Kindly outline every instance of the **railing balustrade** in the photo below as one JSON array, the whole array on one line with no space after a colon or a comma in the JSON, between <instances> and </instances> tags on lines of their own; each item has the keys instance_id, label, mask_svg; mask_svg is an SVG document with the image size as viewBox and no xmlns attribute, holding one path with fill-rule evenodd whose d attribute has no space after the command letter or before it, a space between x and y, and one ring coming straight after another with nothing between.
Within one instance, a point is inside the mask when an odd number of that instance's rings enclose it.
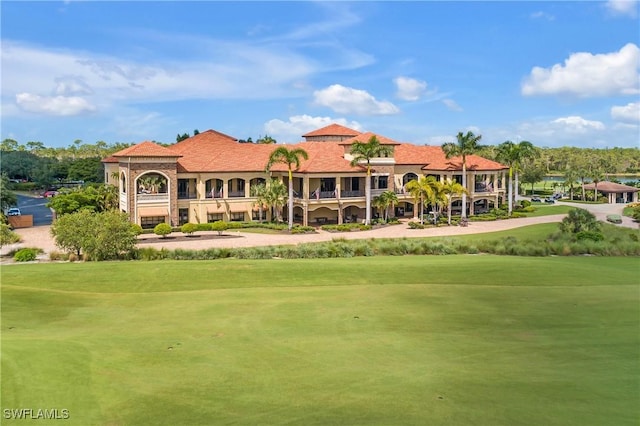
<instances>
[{"instance_id":1,"label":"railing balustrade","mask_svg":"<svg viewBox=\"0 0 640 426\"><path fill-rule=\"evenodd\" d=\"M168 193L150 194L142 193L138 193L137 196L137 201L140 202L147 202L166 201L170 198Z\"/></svg>"}]
</instances>

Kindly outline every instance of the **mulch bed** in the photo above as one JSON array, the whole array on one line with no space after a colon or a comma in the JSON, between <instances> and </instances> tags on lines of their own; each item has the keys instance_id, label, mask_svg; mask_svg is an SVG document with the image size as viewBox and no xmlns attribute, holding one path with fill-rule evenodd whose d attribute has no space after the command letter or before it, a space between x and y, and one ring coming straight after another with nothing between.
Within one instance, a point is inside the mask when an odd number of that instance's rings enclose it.
<instances>
[{"instance_id":1,"label":"mulch bed","mask_svg":"<svg viewBox=\"0 0 640 426\"><path fill-rule=\"evenodd\" d=\"M164 238L156 235L146 234L139 236L138 243L145 244L156 243L179 242L214 240L240 238L244 237L240 235L234 235L226 234L220 235L216 234L198 234L189 236L185 235L175 235L177 236L170 235Z\"/></svg>"}]
</instances>

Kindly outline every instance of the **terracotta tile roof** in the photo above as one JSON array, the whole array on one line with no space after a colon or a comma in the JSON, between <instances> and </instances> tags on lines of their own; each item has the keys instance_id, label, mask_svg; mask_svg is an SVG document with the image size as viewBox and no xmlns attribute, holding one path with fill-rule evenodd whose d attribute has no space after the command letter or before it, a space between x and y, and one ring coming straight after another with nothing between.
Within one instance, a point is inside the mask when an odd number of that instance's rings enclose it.
<instances>
[{"instance_id":1,"label":"terracotta tile roof","mask_svg":"<svg viewBox=\"0 0 640 426\"><path fill-rule=\"evenodd\" d=\"M152 142L144 142L125 149L103 160L103 162L117 162L119 157L134 156L157 156L177 158L177 168L179 173L194 172L263 172L272 151L283 145L240 143L235 138L213 130L209 130L165 148ZM366 142L375 133L367 132L341 142L333 141L302 142L286 146L291 149L302 148L308 153L309 159L302 161L298 171L306 173L329 173L356 172L364 170L359 166L351 166L349 161L344 158L344 146L357 141ZM460 158L446 159L440 146L421 146L405 143L400 143L383 136L375 135L383 145L394 145L394 157L397 165L418 165L424 170L441 171L461 170ZM501 170L508 168L504 165L472 154L467 157L467 170ZM283 172L288 168L283 164L274 164L272 171Z\"/></svg>"},{"instance_id":2,"label":"terracotta tile roof","mask_svg":"<svg viewBox=\"0 0 640 426\"><path fill-rule=\"evenodd\" d=\"M597 187L598 191L610 193L637 192L640 191L640 188L608 181L603 181L598 183ZM587 190L595 190L595 186L594 182L589 184L585 184L584 187Z\"/></svg>"},{"instance_id":3,"label":"terracotta tile roof","mask_svg":"<svg viewBox=\"0 0 640 426\"><path fill-rule=\"evenodd\" d=\"M180 156L169 149L151 141L146 141L141 143L140 143L124 149L113 154L114 157L140 157L144 156L157 157L175 157Z\"/></svg>"},{"instance_id":4,"label":"terracotta tile roof","mask_svg":"<svg viewBox=\"0 0 640 426\"><path fill-rule=\"evenodd\" d=\"M447 171L462 170L461 157L454 157L447 159L440 146L421 146L409 144L399 144L394 150L396 164L401 165L418 165L423 164L422 170ZM508 169L508 167L501 164L476 155L471 155L466 157L467 165L467 170L499 170Z\"/></svg>"},{"instance_id":5,"label":"terracotta tile roof","mask_svg":"<svg viewBox=\"0 0 640 426\"><path fill-rule=\"evenodd\" d=\"M466 164L467 170L480 170L495 171L508 169L508 167L497 162L475 155L466 156ZM435 159L424 167L423 168L424 170L445 171L462 170L462 161L461 157L453 157L448 160L442 152L442 157Z\"/></svg>"},{"instance_id":6,"label":"terracotta tile roof","mask_svg":"<svg viewBox=\"0 0 640 426\"><path fill-rule=\"evenodd\" d=\"M119 159L117 158L112 155L113 156L109 156L101 160L102 163L119 163Z\"/></svg>"},{"instance_id":7,"label":"terracotta tile roof","mask_svg":"<svg viewBox=\"0 0 640 426\"><path fill-rule=\"evenodd\" d=\"M410 144L400 144L394 148L394 157L397 165L425 165L445 155L440 147L430 146L421 146Z\"/></svg>"},{"instance_id":8,"label":"terracotta tile roof","mask_svg":"<svg viewBox=\"0 0 640 426\"><path fill-rule=\"evenodd\" d=\"M351 144L357 142L367 143L372 136L376 136L379 141L381 145L397 145L401 143L391 139L384 136L378 135L372 132L365 132L367 133L362 133L350 139L347 139L339 143L344 145Z\"/></svg>"},{"instance_id":9,"label":"terracotta tile roof","mask_svg":"<svg viewBox=\"0 0 640 426\"><path fill-rule=\"evenodd\" d=\"M275 149L275 145L265 144L239 143L236 138L212 130L208 130L169 147L170 150L182 156L178 162L178 172L202 172L206 171L215 172L263 171L268 160L270 153Z\"/></svg>"},{"instance_id":10,"label":"terracotta tile roof","mask_svg":"<svg viewBox=\"0 0 640 426\"><path fill-rule=\"evenodd\" d=\"M356 136L360 134L360 132L335 123L330 125L329 125L302 135L302 137L327 136Z\"/></svg>"},{"instance_id":11,"label":"terracotta tile roof","mask_svg":"<svg viewBox=\"0 0 640 426\"><path fill-rule=\"evenodd\" d=\"M309 156L308 160L304 160L300 165L299 172L312 173L330 172L334 173L345 172L360 172L365 169L360 166L351 166L349 161L344 158L344 147L338 142L302 142L292 147L304 149ZM286 170L286 167L283 167L279 170Z\"/></svg>"}]
</instances>

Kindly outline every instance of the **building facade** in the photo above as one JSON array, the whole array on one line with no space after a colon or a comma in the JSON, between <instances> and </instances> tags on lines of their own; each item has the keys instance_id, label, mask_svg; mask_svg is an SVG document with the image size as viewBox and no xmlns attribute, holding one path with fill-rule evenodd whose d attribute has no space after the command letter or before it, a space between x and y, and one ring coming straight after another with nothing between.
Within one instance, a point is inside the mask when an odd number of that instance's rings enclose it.
<instances>
[{"instance_id":1,"label":"building facade","mask_svg":"<svg viewBox=\"0 0 640 426\"><path fill-rule=\"evenodd\" d=\"M210 129L166 148L153 142L143 142L118 152L103 160L105 167L105 182L119 186L120 209L128 214L131 221L149 229L161 222L177 226L190 222L194 223L259 220L262 211L251 191L256 185L278 179L288 186L288 171L285 165L275 164L268 173L264 170L275 145L241 143L235 138ZM398 142L383 136L360 132L335 124L303 135L304 141L290 146L306 151L308 156L293 173L294 203L294 222L304 225L331 223L360 222L365 218L365 186L367 177L366 164L351 165L350 146L357 141L365 143L373 136L392 150L392 156L371 159L371 178L372 198L385 191L394 191L399 201L394 208L394 216L414 219L419 214L416 201L406 190L407 183L422 176L431 176L443 182L449 179L462 183L462 166L460 158L446 159L441 147L423 146ZM507 166L474 155L467 156L467 212L471 215L497 207L505 197ZM462 207L460 197L454 197L453 211L461 212ZM271 220L274 213L267 211L264 219ZM281 213L286 220L287 208Z\"/></svg>"}]
</instances>

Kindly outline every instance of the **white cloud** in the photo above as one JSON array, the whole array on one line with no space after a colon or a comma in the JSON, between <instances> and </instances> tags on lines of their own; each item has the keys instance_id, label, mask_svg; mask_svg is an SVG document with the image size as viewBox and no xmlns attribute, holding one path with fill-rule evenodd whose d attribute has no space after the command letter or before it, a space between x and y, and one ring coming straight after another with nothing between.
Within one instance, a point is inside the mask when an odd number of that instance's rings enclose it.
<instances>
[{"instance_id":1,"label":"white cloud","mask_svg":"<svg viewBox=\"0 0 640 426\"><path fill-rule=\"evenodd\" d=\"M610 0L606 2L606 7L611 14L616 15L628 16L633 18L637 17L638 13L638 0Z\"/></svg>"},{"instance_id":2,"label":"white cloud","mask_svg":"<svg viewBox=\"0 0 640 426\"><path fill-rule=\"evenodd\" d=\"M85 99L81 97L73 96L67 97L63 96L45 97L28 93L20 93L16 95L16 103L22 110L33 113L42 113L47 115L66 116L76 115L94 111L96 108Z\"/></svg>"},{"instance_id":3,"label":"white cloud","mask_svg":"<svg viewBox=\"0 0 640 426\"><path fill-rule=\"evenodd\" d=\"M640 124L640 102L636 102L634 103L630 103L625 106L615 106L611 108L611 116L614 120L630 124Z\"/></svg>"},{"instance_id":4,"label":"white cloud","mask_svg":"<svg viewBox=\"0 0 640 426\"><path fill-rule=\"evenodd\" d=\"M319 117L314 117L307 115L290 116L288 121L284 121L277 119L270 120L264 125L265 133L270 135L280 142L296 142L302 140L302 135L316 129L324 127L334 123L342 125L355 130L361 131L362 126L357 121L349 121L343 118Z\"/></svg>"},{"instance_id":5,"label":"white cloud","mask_svg":"<svg viewBox=\"0 0 640 426\"><path fill-rule=\"evenodd\" d=\"M401 99L409 101L415 101L419 100L426 90L427 86L426 82L414 79L407 77L400 76L393 80L395 85L396 85L397 91L396 95Z\"/></svg>"},{"instance_id":6,"label":"white cloud","mask_svg":"<svg viewBox=\"0 0 640 426\"><path fill-rule=\"evenodd\" d=\"M590 97L622 95L636 95L640 93L639 87L640 79L640 50L636 44L629 43L616 52L605 54L593 54L586 52L575 53L565 60L564 65L556 64L550 68L534 67L529 75L522 84L521 93L526 96L541 95L555 95L566 94L583 98Z\"/></svg>"},{"instance_id":7,"label":"white cloud","mask_svg":"<svg viewBox=\"0 0 640 426\"><path fill-rule=\"evenodd\" d=\"M448 99L443 99L442 101L446 106L449 109L453 111L460 112L464 111L463 110L463 108L458 105L454 100Z\"/></svg>"},{"instance_id":8,"label":"white cloud","mask_svg":"<svg viewBox=\"0 0 640 426\"><path fill-rule=\"evenodd\" d=\"M326 106L339 113L344 114L375 115L389 115L399 113L399 109L393 104L387 101L379 101L366 91L347 87L338 84L334 84L324 89L320 90L314 92L314 102L319 105Z\"/></svg>"},{"instance_id":9,"label":"white cloud","mask_svg":"<svg viewBox=\"0 0 640 426\"><path fill-rule=\"evenodd\" d=\"M543 11L539 11L531 14L530 17L533 19L544 19L548 21L552 21L555 20L555 16Z\"/></svg>"},{"instance_id":10,"label":"white cloud","mask_svg":"<svg viewBox=\"0 0 640 426\"><path fill-rule=\"evenodd\" d=\"M605 129L605 125L599 121L595 121L587 120L581 117L577 116L570 116L553 120L551 123L558 126L567 132L584 134L590 131L596 130L600 131Z\"/></svg>"},{"instance_id":11,"label":"white cloud","mask_svg":"<svg viewBox=\"0 0 640 426\"><path fill-rule=\"evenodd\" d=\"M29 93L44 97L82 95L91 103L105 108L129 103L170 101L193 99L245 99L288 98L306 96L312 89L301 84L317 73L357 68L373 61L370 56L357 51L330 46L324 46L315 50L331 51L332 57L319 61L316 57L299 53L296 45L284 45L277 41L246 41L234 42L188 37L160 35L155 37L167 43L183 43L187 46L199 46L198 54L192 57L157 60L141 59L140 61L92 52L57 49L4 40L1 52L3 82L1 89L3 103L13 102L17 93Z\"/></svg>"}]
</instances>

